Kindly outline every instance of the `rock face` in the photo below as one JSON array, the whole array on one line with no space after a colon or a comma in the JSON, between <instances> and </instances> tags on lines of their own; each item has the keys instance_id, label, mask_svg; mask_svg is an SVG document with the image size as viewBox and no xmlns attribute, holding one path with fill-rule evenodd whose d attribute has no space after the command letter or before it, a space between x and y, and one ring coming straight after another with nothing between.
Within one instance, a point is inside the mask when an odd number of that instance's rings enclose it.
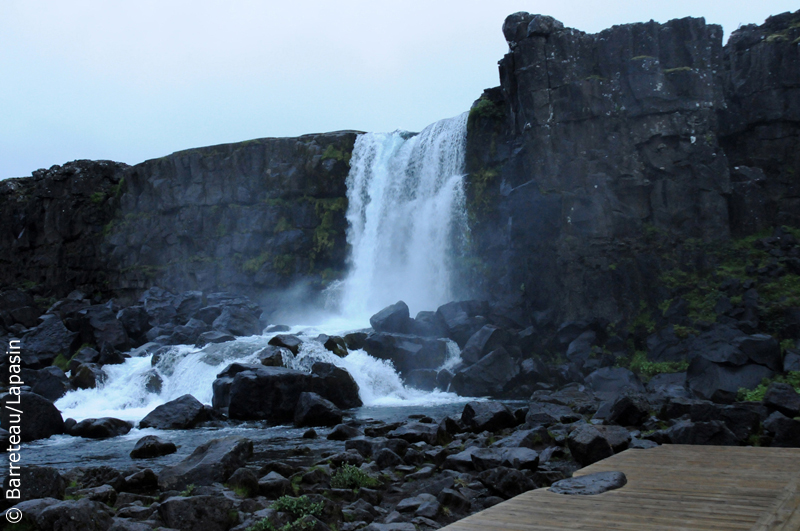
<instances>
[{"instance_id":1,"label":"rock face","mask_svg":"<svg viewBox=\"0 0 800 531\"><path fill-rule=\"evenodd\" d=\"M800 218L793 173L800 162L800 110L797 83L800 60L796 46L798 13L771 17L763 26L747 25L734 32L723 49L721 28L696 18L616 26L591 36L546 17L516 12L502 26L510 49L500 63L500 87L489 89L473 106L468 124L467 189L474 249L484 272L478 276L465 273L488 297L532 311L553 310L556 322L592 316L613 320L636 315L640 305L656 296L661 257L652 244L654 234L679 242L688 238L721 241L782 223L796 224Z\"/></svg>"}]
</instances>

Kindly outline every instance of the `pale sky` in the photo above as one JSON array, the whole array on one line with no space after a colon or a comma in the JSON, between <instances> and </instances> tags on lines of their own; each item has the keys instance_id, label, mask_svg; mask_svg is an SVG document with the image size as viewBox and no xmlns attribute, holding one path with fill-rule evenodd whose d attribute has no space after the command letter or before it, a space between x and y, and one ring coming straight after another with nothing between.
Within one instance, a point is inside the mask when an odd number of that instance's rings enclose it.
<instances>
[{"instance_id":1,"label":"pale sky","mask_svg":"<svg viewBox=\"0 0 800 531\"><path fill-rule=\"evenodd\" d=\"M697 16L724 27L726 37L741 24L762 23L769 15L798 9L797 1L677 0L667 2L568 0L357 1L140 0L128 2L104 0L0 0L0 178L30 175L33 170L81 158L109 159L133 164L182 149L258 138L352 129L368 131L419 130L434 121L466 111L485 88L499 85L497 63L508 50L500 29L506 16L517 11L552 15L568 26L594 33L616 24Z\"/></svg>"}]
</instances>

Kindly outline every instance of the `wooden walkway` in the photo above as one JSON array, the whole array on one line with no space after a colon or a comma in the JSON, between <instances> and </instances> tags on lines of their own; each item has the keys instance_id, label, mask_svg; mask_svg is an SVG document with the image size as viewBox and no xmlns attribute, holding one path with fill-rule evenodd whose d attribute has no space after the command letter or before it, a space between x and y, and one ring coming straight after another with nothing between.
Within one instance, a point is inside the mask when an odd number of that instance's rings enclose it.
<instances>
[{"instance_id":1,"label":"wooden walkway","mask_svg":"<svg viewBox=\"0 0 800 531\"><path fill-rule=\"evenodd\" d=\"M628 450L575 472L575 476L604 471L622 471L629 481L623 488L592 496L570 496L551 493L545 488L528 492L443 528L448 531L562 531L566 530L683 531L736 531L800 531L800 449L670 445L665 445L647 450Z\"/></svg>"}]
</instances>

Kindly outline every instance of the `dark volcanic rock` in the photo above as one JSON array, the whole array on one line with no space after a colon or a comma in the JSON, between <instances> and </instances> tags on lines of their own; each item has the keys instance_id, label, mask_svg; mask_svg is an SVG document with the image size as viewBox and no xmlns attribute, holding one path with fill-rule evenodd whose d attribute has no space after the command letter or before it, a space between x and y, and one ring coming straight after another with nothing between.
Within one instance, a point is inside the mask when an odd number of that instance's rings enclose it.
<instances>
[{"instance_id":1,"label":"dark volcanic rock","mask_svg":"<svg viewBox=\"0 0 800 531\"><path fill-rule=\"evenodd\" d=\"M642 393L645 391L644 387L639 378L628 369L607 367L599 369L590 374L586 378L586 384L599 396L604 396L610 398L614 398L618 396L629 392Z\"/></svg>"},{"instance_id":2,"label":"dark volcanic rock","mask_svg":"<svg viewBox=\"0 0 800 531\"><path fill-rule=\"evenodd\" d=\"M294 414L294 424L296 427L315 426L335 426L341 423L342 419L342 412L330 401L323 398L315 393L304 392L300 394Z\"/></svg>"},{"instance_id":3,"label":"dark volcanic rock","mask_svg":"<svg viewBox=\"0 0 800 531\"><path fill-rule=\"evenodd\" d=\"M410 325L409 308L402 300L385 308L371 317L370 318L370 324L376 332L402 333L408 333Z\"/></svg>"},{"instance_id":4,"label":"dark volcanic rock","mask_svg":"<svg viewBox=\"0 0 800 531\"><path fill-rule=\"evenodd\" d=\"M589 474L562 480L553 484L548 490L557 494L576 495L591 495L600 494L607 491L622 488L627 482L627 477L621 472L598 472L600 473Z\"/></svg>"},{"instance_id":5,"label":"dark volcanic rock","mask_svg":"<svg viewBox=\"0 0 800 531\"><path fill-rule=\"evenodd\" d=\"M7 475L3 483L4 493L9 492L11 496L5 496L3 500L3 506L7 507L13 503L40 498L52 498L63 499L67 482L55 468L30 465L21 467L18 471L19 476L13 479L19 481L19 485L12 485L12 478ZM18 489L18 493L9 489Z\"/></svg>"},{"instance_id":6,"label":"dark volcanic rock","mask_svg":"<svg viewBox=\"0 0 800 531\"><path fill-rule=\"evenodd\" d=\"M673 444L709 445L728 446L734 446L740 444L737 438L722 421L695 422L687 421L683 421L676 424L667 430L667 434L669 441Z\"/></svg>"},{"instance_id":7,"label":"dark volcanic rock","mask_svg":"<svg viewBox=\"0 0 800 531\"><path fill-rule=\"evenodd\" d=\"M436 369L444 363L447 355L447 345L445 341L440 339L419 337L404 334L386 333L381 332L370 334L366 339L364 348L370 355L379 359L391 361L398 372L404 376L417 369Z\"/></svg>"},{"instance_id":8,"label":"dark volcanic rock","mask_svg":"<svg viewBox=\"0 0 800 531\"><path fill-rule=\"evenodd\" d=\"M502 396L507 386L520 372L518 362L502 347L481 358L478 362L471 366L456 372L450 385L451 390L462 396L488 396L497 397Z\"/></svg>"},{"instance_id":9,"label":"dark volcanic rock","mask_svg":"<svg viewBox=\"0 0 800 531\"><path fill-rule=\"evenodd\" d=\"M488 431L494 432L517 425L518 423L512 411L505 405L501 403L492 401L484 402L470 402L465 406L461 416L461 420L470 431L477 433Z\"/></svg>"},{"instance_id":10,"label":"dark volcanic rock","mask_svg":"<svg viewBox=\"0 0 800 531\"><path fill-rule=\"evenodd\" d=\"M86 419L78 423L69 430L70 435L88 438L96 439L114 437L126 434L133 428L132 423L116 418L105 417L97 419Z\"/></svg>"},{"instance_id":11,"label":"dark volcanic rock","mask_svg":"<svg viewBox=\"0 0 800 531\"><path fill-rule=\"evenodd\" d=\"M195 529L207 531L227 531L232 525L230 513L235 503L227 498L220 496L205 495L186 497L177 496L169 498L160 504L158 508L158 514L161 519L168 527L183 530Z\"/></svg>"},{"instance_id":12,"label":"dark volcanic rock","mask_svg":"<svg viewBox=\"0 0 800 531\"><path fill-rule=\"evenodd\" d=\"M0 418L3 427L13 433L11 426L21 426L21 441L26 442L48 438L53 435L64 433L64 422L60 412L50 401L36 394L23 391L20 396L9 394L2 398L2 411Z\"/></svg>"},{"instance_id":13,"label":"dark volcanic rock","mask_svg":"<svg viewBox=\"0 0 800 531\"><path fill-rule=\"evenodd\" d=\"M52 364L53 360L60 354L68 358L78 337L78 333L69 331L56 315L46 315L43 322L23 336L21 340L22 366L33 369L40 369Z\"/></svg>"},{"instance_id":14,"label":"dark volcanic rock","mask_svg":"<svg viewBox=\"0 0 800 531\"><path fill-rule=\"evenodd\" d=\"M765 394L763 401L764 405L780 412L788 417L796 417L800 412L800 396L791 385L787 384L774 382L770 384Z\"/></svg>"},{"instance_id":15,"label":"dark volcanic rock","mask_svg":"<svg viewBox=\"0 0 800 531\"><path fill-rule=\"evenodd\" d=\"M776 411L769 416L764 422L764 429L772 435L772 439L771 446L780 447L792 447L796 448L800 447L800 421L787 417L778 411Z\"/></svg>"},{"instance_id":16,"label":"dark volcanic rock","mask_svg":"<svg viewBox=\"0 0 800 531\"><path fill-rule=\"evenodd\" d=\"M485 320L482 317L488 314L488 304L484 301L476 301L467 301L451 302L439 307L436 313L448 334L450 338L457 342L460 347L464 348L469 338L485 324Z\"/></svg>"},{"instance_id":17,"label":"dark volcanic rock","mask_svg":"<svg viewBox=\"0 0 800 531\"><path fill-rule=\"evenodd\" d=\"M163 490L183 490L188 484L201 485L209 485L214 482L225 482L235 470L245 465L247 459L253 454L253 443L247 439L236 437L227 437L220 439L214 439L196 448L192 454L176 465L164 468L158 476L159 487Z\"/></svg>"},{"instance_id":18,"label":"dark volcanic rock","mask_svg":"<svg viewBox=\"0 0 800 531\"><path fill-rule=\"evenodd\" d=\"M498 467L480 473L476 478L491 492L506 499L508 499L533 489L536 488L536 484L522 472L515 469L504 467Z\"/></svg>"},{"instance_id":19,"label":"dark volcanic rock","mask_svg":"<svg viewBox=\"0 0 800 531\"><path fill-rule=\"evenodd\" d=\"M62 397L70 388L69 380L64 372L57 367L51 366L38 370L22 369L20 376L21 376L26 385L31 386L31 391L51 401L55 401Z\"/></svg>"},{"instance_id":20,"label":"dark volcanic rock","mask_svg":"<svg viewBox=\"0 0 800 531\"><path fill-rule=\"evenodd\" d=\"M464 362L472 364L477 362L486 355L509 342L509 334L503 330L493 325L485 325L471 336L462 350L461 357Z\"/></svg>"},{"instance_id":21,"label":"dark volcanic rock","mask_svg":"<svg viewBox=\"0 0 800 531\"><path fill-rule=\"evenodd\" d=\"M583 466L589 465L612 455L617 452L624 450L631 438L627 431L623 428L612 426L603 426L581 425L570 433L567 442L574 459Z\"/></svg>"},{"instance_id":22,"label":"dark volcanic rock","mask_svg":"<svg viewBox=\"0 0 800 531\"><path fill-rule=\"evenodd\" d=\"M312 390L335 404L338 408L348 409L362 406L362 402L359 395L359 388L351 374L344 369L329 363L317 362L312 365Z\"/></svg>"},{"instance_id":23,"label":"dark volcanic rock","mask_svg":"<svg viewBox=\"0 0 800 531\"><path fill-rule=\"evenodd\" d=\"M130 457L135 459L140 458L150 458L168 455L177 451L176 445L170 441L166 441L154 435L148 435L138 440L133 449L130 453Z\"/></svg>"},{"instance_id":24,"label":"dark volcanic rock","mask_svg":"<svg viewBox=\"0 0 800 531\"><path fill-rule=\"evenodd\" d=\"M757 386L763 379L772 377L774 373L767 367L755 364L746 364L738 366L716 363L698 355L691 361L687 373L687 385L698 397L719 402L733 402L739 389L742 388L751 389Z\"/></svg>"},{"instance_id":25,"label":"dark volcanic rock","mask_svg":"<svg viewBox=\"0 0 800 531\"><path fill-rule=\"evenodd\" d=\"M187 394L157 407L140 421L139 426L141 428L153 427L159 429L189 429L204 421L209 419L209 414L205 406L191 395Z\"/></svg>"}]
</instances>

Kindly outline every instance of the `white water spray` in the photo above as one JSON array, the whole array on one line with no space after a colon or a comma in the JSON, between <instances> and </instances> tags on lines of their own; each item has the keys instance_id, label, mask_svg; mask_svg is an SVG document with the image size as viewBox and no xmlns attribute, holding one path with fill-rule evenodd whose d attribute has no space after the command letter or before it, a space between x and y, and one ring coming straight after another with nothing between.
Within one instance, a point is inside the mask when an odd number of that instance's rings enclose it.
<instances>
[{"instance_id":1,"label":"white water spray","mask_svg":"<svg viewBox=\"0 0 800 531\"><path fill-rule=\"evenodd\" d=\"M411 311L432 310L453 298L450 272L454 246L467 230L463 181L467 112L459 116L434 123L415 136L402 132L365 134L358 137L354 148L348 180L348 242L352 245L351 272L342 285L342 310L345 315L366 319L380 309L401 299L407 303Z\"/></svg>"}]
</instances>

